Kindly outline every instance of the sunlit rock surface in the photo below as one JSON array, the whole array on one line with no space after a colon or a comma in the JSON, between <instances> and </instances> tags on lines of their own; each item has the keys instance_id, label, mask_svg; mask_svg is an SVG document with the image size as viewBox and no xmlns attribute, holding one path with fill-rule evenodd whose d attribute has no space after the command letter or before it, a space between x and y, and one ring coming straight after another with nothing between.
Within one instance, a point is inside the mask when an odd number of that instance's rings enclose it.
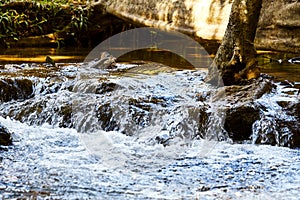
<instances>
[{"instance_id":1,"label":"sunlit rock surface","mask_svg":"<svg viewBox=\"0 0 300 200\"><path fill-rule=\"evenodd\" d=\"M180 1L160 0L162 1L152 0L148 1L142 0L122 0L118 1L114 0L101 0L94 3L104 5L107 12L126 20L142 26L146 26L176 30L187 34L197 38L212 40L221 40L225 32L227 25L233 0L218 1L214 0L188 0ZM266 0L264 0L257 32L256 43L257 48L287 51L300 52L300 3L296 0L287 1L281 0L272 1L272 3Z\"/></svg>"},{"instance_id":2,"label":"sunlit rock surface","mask_svg":"<svg viewBox=\"0 0 300 200\"><path fill-rule=\"evenodd\" d=\"M298 53L300 52L300 2L296 0L287 1L283 0L270 1L264 0L260 18L259 25L257 32L255 44L259 48L275 50L288 51Z\"/></svg>"},{"instance_id":3,"label":"sunlit rock surface","mask_svg":"<svg viewBox=\"0 0 300 200\"><path fill-rule=\"evenodd\" d=\"M144 26L157 27L157 28L177 30L184 33L205 39L221 39L224 35L227 24L232 2L231 0L221 1L191 0L177 1L163 0L159 1L153 0L148 1L142 0L123 0L119 1L111 0L101 0L96 2L96 4L106 5L106 11L126 20L129 20Z\"/></svg>"}]
</instances>

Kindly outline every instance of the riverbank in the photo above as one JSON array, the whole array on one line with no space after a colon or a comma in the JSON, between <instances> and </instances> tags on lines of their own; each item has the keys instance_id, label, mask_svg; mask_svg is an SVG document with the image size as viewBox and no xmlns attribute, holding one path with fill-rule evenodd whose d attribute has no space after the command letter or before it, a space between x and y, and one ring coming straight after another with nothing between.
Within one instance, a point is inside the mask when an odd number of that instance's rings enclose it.
<instances>
[{"instance_id":1,"label":"riverbank","mask_svg":"<svg viewBox=\"0 0 300 200\"><path fill-rule=\"evenodd\" d=\"M0 3L0 11L1 15L0 26L0 48L23 47L53 47L53 48L70 46L73 47L92 47L114 34L121 32L122 30L126 30L134 26L107 13L105 11L101 5L93 6L85 2L80 3L73 1L16 1L12 2L8 1Z\"/></svg>"},{"instance_id":2,"label":"riverbank","mask_svg":"<svg viewBox=\"0 0 300 200\"><path fill-rule=\"evenodd\" d=\"M131 3L126 0L118 1L110 1L85 2L65 1L40 1L12 2L6 1L0 4L0 11L2 16L0 26L0 47L4 48L11 47L65 47L69 46L76 47L93 47L110 36L132 28L146 26L174 30L184 33L201 43L208 50L213 49L210 53L215 53L223 36L226 27L232 1L226 1L219 5L216 1L208 2L203 0L199 1L190 0L186 5L179 6L166 0L159 3L154 0L142 3L138 1ZM278 0L271 4L264 0L256 36L255 45L258 49L296 53L299 53L300 40L298 32L300 28L299 19L300 3L294 0L289 2Z\"/></svg>"}]
</instances>

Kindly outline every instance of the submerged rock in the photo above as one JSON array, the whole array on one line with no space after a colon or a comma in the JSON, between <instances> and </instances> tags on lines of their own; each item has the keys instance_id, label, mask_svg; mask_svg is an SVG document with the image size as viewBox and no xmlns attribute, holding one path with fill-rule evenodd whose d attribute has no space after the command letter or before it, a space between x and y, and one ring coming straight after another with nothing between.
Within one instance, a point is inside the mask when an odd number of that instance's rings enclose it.
<instances>
[{"instance_id":1,"label":"submerged rock","mask_svg":"<svg viewBox=\"0 0 300 200\"><path fill-rule=\"evenodd\" d=\"M12 141L11 134L8 129L0 124L0 145L7 146L12 144Z\"/></svg>"},{"instance_id":2,"label":"submerged rock","mask_svg":"<svg viewBox=\"0 0 300 200\"><path fill-rule=\"evenodd\" d=\"M259 106L256 104L256 100L260 98L265 94L269 94L274 86L271 80L261 77L261 78L248 84L241 86L233 85L235 86L226 86L224 89L226 94L223 100L224 101L223 105L226 113L225 118L224 128L227 132L229 137L234 141L240 141L249 140L253 133L252 128L255 121L259 120L261 112Z\"/></svg>"},{"instance_id":3,"label":"submerged rock","mask_svg":"<svg viewBox=\"0 0 300 200\"><path fill-rule=\"evenodd\" d=\"M299 99L297 99L297 90L292 84L280 83L276 83L276 87L272 93L268 94L261 98L256 101L257 105L260 110L260 116L258 120L253 124L253 132L252 139L253 143L260 144L269 144L273 145L291 147L293 148L300 147L300 138L299 107Z\"/></svg>"},{"instance_id":4,"label":"submerged rock","mask_svg":"<svg viewBox=\"0 0 300 200\"><path fill-rule=\"evenodd\" d=\"M27 123L31 125L41 125L47 123L47 124L56 125L60 127L72 127L72 119L71 121L72 113L72 102L70 102L70 98L71 94L67 91L62 91L64 92L52 93L50 94L37 96L36 98L28 99L22 102L14 103L8 103L4 104L0 110L0 115L4 117L8 116L9 117L16 120Z\"/></svg>"},{"instance_id":5,"label":"submerged rock","mask_svg":"<svg viewBox=\"0 0 300 200\"><path fill-rule=\"evenodd\" d=\"M300 104L295 102L291 102L276 108L273 107L274 111L269 108L272 106L276 106L276 104L270 105L264 105L263 108L265 111L261 116L261 118L257 121L255 123L253 127L253 141L257 144L269 144L273 145L290 147L295 148L300 148L300 125L299 123L300 119L295 108L294 107Z\"/></svg>"}]
</instances>

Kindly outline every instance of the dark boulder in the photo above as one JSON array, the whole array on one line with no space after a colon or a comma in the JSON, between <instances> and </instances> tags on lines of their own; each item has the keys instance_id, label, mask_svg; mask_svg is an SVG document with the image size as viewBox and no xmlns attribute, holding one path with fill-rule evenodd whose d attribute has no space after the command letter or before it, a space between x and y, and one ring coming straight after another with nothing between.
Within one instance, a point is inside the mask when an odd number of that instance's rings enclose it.
<instances>
[{"instance_id":1,"label":"dark boulder","mask_svg":"<svg viewBox=\"0 0 300 200\"><path fill-rule=\"evenodd\" d=\"M227 131L230 138L235 141L241 141L250 139L250 138L252 134L252 126L256 120L258 120L260 116L260 112L259 109L254 106L248 105L243 105L235 108L229 109L228 109L226 113L226 117L224 127L226 131Z\"/></svg>"},{"instance_id":2,"label":"dark boulder","mask_svg":"<svg viewBox=\"0 0 300 200\"><path fill-rule=\"evenodd\" d=\"M118 88L119 87L116 83L110 82L103 82L97 86L96 89L95 93L98 94L103 94L107 93L112 92Z\"/></svg>"},{"instance_id":3,"label":"dark boulder","mask_svg":"<svg viewBox=\"0 0 300 200\"><path fill-rule=\"evenodd\" d=\"M0 145L7 146L12 144L12 141L11 134L6 127L5 127L0 124Z\"/></svg>"},{"instance_id":4,"label":"dark boulder","mask_svg":"<svg viewBox=\"0 0 300 200\"><path fill-rule=\"evenodd\" d=\"M285 82L283 83L274 83L269 77L262 76L261 78L248 84L237 86L228 86L224 87L225 93L222 104L226 114L224 118L224 128L229 138L235 142L238 142L252 139L252 142L256 144L265 144L295 148L300 148L300 104L296 97L297 95L297 90L293 84Z\"/></svg>"},{"instance_id":5,"label":"dark boulder","mask_svg":"<svg viewBox=\"0 0 300 200\"><path fill-rule=\"evenodd\" d=\"M241 141L250 139L251 135L253 134L252 127L255 121L259 120L261 111L259 107L255 101L260 98L265 94L270 93L275 86L274 85L271 80L261 77L261 78L248 84L244 85L225 86L225 95L223 101L224 109L225 111L224 128L230 138L234 141Z\"/></svg>"},{"instance_id":6,"label":"dark boulder","mask_svg":"<svg viewBox=\"0 0 300 200\"><path fill-rule=\"evenodd\" d=\"M113 108L110 103L104 103L106 104L99 105L96 109L96 115L100 124L101 128L106 131L110 131L117 130L119 129L117 125L117 123L114 118Z\"/></svg>"}]
</instances>

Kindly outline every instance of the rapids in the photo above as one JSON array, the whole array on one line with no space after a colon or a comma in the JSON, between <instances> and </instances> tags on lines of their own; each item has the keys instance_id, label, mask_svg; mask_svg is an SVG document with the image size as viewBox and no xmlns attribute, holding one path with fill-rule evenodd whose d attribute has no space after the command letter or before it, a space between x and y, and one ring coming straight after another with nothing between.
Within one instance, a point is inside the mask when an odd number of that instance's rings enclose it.
<instances>
[{"instance_id":1,"label":"rapids","mask_svg":"<svg viewBox=\"0 0 300 200\"><path fill-rule=\"evenodd\" d=\"M76 130L67 128L54 128L48 125L40 126L29 126L23 123L1 117L0 122L16 133L14 137L15 141L14 145L1 153L0 182L1 199L27 198L50 199L165 199L282 199L297 199L299 195L300 175L300 151L286 148L269 146L259 146L248 144L229 144L224 142L214 143L199 140L189 147L184 147L176 145L165 148L159 144L155 144L152 148L138 143L118 132L99 132L110 141L111 148L103 149L110 151L103 153L112 159L121 157L117 154L130 152L131 157L126 158L124 164L116 161L110 163L108 158L104 160L88 151ZM199 150L204 146L213 146L209 152L199 155ZM184 148L180 155L175 155L179 148Z\"/></svg>"},{"instance_id":2,"label":"rapids","mask_svg":"<svg viewBox=\"0 0 300 200\"><path fill-rule=\"evenodd\" d=\"M178 70L156 63L140 64L117 64L115 68L106 69L88 68L86 63L81 64L63 66L53 69L48 66L23 66L21 70L10 65L4 66L3 72L7 78L6 83L14 83L11 88L16 87L16 95L6 98L0 105L0 123L12 133L13 145L0 149L0 198L5 199L29 198L46 199L259 199L296 199L300 194L300 150L266 145L253 145L257 132L245 141L234 141L224 128L226 109L231 103L225 99L227 93L223 90L207 84L203 80L206 74L206 70ZM269 103L278 110L283 111L277 107L276 98L287 98L287 92L290 96L288 102L297 102L297 89L277 84L273 92L262 95L257 104L265 105ZM21 93L19 82L23 79L30 80L32 84L32 94ZM35 77L27 76L29 68L39 73ZM269 121L255 121L257 130ZM291 121L296 120L288 115L284 116ZM17 72L21 77L14 77ZM289 134L287 126L285 133Z\"/></svg>"}]
</instances>

